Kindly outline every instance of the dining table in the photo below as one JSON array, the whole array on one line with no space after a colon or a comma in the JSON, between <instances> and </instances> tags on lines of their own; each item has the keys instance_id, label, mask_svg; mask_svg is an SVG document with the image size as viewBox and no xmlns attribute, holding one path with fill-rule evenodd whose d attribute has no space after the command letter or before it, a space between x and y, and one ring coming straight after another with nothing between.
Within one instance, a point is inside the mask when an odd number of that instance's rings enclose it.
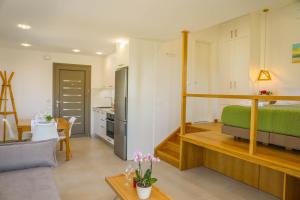
<instances>
[{"instance_id":1,"label":"dining table","mask_svg":"<svg viewBox=\"0 0 300 200\"><path fill-rule=\"evenodd\" d=\"M62 118L55 118L55 120L57 124L57 129L65 132L66 136L66 159L68 162L71 158L70 141L69 131L70 127L69 123L66 119ZM26 132L30 132L31 130L31 119L19 119L18 122L17 126L18 132L18 141L21 142L23 137L23 133Z\"/></svg>"}]
</instances>

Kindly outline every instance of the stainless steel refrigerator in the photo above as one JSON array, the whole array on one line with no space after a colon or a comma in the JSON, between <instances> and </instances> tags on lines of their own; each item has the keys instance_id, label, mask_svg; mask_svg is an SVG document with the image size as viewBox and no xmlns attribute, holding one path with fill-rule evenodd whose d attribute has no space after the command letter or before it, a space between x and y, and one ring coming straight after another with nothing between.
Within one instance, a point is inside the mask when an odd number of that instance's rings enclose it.
<instances>
[{"instance_id":1,"label":"stainless steel refrigerator","mask_svg":"<svg viewBox=\"0 0 300 200\"><path fill-rule=\"evenodd\" d=\"M128 159L127 158L127 122L128 94L128 67L124 67L116 70L115 75L115 113L114 134L114 151L117 156L124 160Z\"/></svg>"}]
</instances>

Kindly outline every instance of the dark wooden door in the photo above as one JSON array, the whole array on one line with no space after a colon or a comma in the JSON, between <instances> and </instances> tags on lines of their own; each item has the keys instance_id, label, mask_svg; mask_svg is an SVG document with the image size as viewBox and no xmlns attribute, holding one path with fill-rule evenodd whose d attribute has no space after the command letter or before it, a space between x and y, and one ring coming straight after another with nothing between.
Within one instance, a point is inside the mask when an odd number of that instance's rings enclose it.
<instances>
[{"instance_id":1,"label":"dark wooden door","mask_svg":"<svg viewBox=\"0 0 300 200\"><path fill-rule=\"evenodd\" d=\"M86 66L66 64L60 64L54 63L54 76L53 81L54 85L53 98L53 115L56 117L61 117L67 119L67 120L72 117L77 117L73 127L72 132L72 136L84 136L90 134L90 66Z\"/></svg>"}]
</instances>

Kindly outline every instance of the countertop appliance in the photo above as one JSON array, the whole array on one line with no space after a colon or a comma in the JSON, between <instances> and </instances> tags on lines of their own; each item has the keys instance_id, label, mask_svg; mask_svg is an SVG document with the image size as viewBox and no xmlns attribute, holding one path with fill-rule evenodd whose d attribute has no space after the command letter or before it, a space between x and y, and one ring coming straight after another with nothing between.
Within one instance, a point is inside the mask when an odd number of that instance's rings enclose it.
<instances>
[{"instance_id":1,"label":"countertop appliance","mask_svg":"<svg viewBox=\"0 0 300 200\"><path fill-rule=\"evenodd\" d=\"M128 159L127 158L127 123L128 91L128 67L124 67L117 69L115 72L115 107L114 140L114 151L117 156L124 160Z\"/></svg>"},{"instance_id":2,"label":"countertop appliance","mask_svg":"<svg viewBox=\"0 0 300 200\"><path fill-rule=\"evenodd\" d=\"M111 138L114 139L114 114L112 113L108 113L107 111L106 116L106 135Z\"/></svg>"}]
</instances>

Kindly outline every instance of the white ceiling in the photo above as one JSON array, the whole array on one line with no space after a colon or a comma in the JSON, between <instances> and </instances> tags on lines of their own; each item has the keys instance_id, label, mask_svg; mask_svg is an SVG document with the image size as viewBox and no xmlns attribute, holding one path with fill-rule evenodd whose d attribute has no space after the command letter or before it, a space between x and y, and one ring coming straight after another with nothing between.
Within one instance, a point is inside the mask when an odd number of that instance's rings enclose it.
<instances>
[{"instance_id":1,"label":"white ceiling","mask_svg":"<svg viewBox=\"0 0 300 200\"><path fill-rule=\"evenodd\" d=\"M62 52L69 52L75 48L80 49L82 54L95 54L96 51L101 51L107 54L113 51L114 47L114 41L119 38L139 37L138 38L166 40L178 37L181 30L185 29L191 31L196 31L265 7L277 6L286 3L291 0L0 0L0 47L10 47L25 48L20 46L20 43L27 42L33 45L31 49ZM15 26L19 23L23 23L31 25L32 29L27 31L19 29Z\"/></svg>"}]
</instances>

